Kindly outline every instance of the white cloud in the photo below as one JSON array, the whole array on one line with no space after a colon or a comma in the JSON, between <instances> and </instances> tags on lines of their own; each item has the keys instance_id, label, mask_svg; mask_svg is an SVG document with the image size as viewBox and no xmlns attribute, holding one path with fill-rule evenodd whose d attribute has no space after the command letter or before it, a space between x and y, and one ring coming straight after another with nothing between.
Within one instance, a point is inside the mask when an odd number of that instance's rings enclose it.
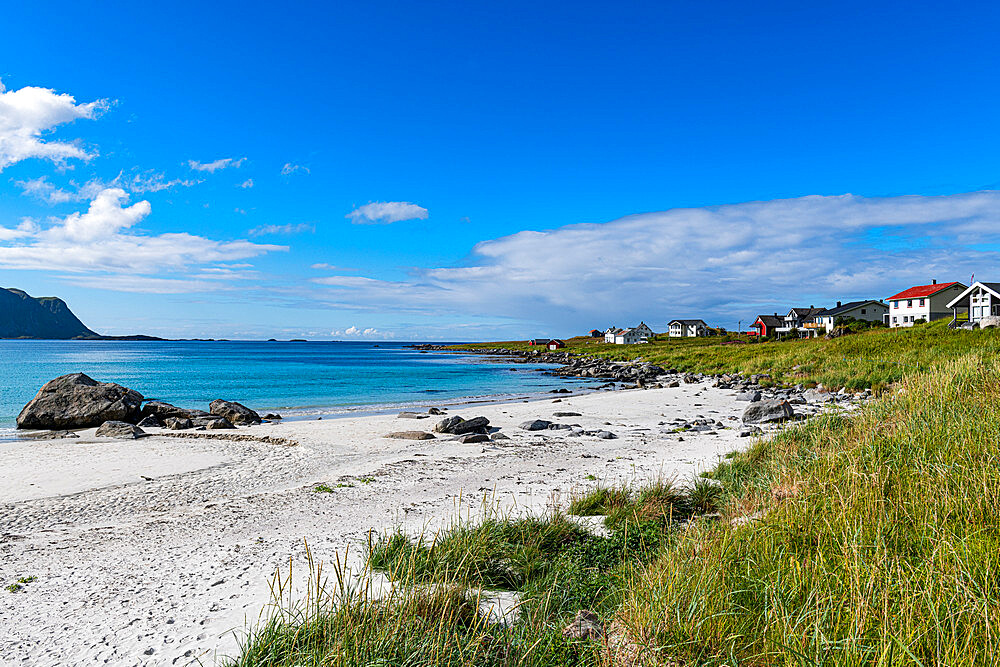
<instances>
[{"instance_id":1,"label":"white cloud","mask_svg":"<svg viewBox=\"0 0 1000 667\"><path fill-rule=\"evenodd\" d=\"M276 225L272 224L260 226L249 230L248 234L254 237L266 235L287 235L311 232L315 231L314 225L307 223Z\"/></svg>"},{"instance_id":2,"label":"white cloud","mask_svg":"<svg viewBox=\"0 0 1000 667\"><path fill-rule=\"evenodd\" d=\"M31 236L36 232L38 228L36 223L30 219L26 219L14 228L8 228L0 226L0 242Z\"/></svg>"},{"instance_id":3,"label":"white cloud","mask_svg":"<svg viewBox=\"0 0 1000 667\"><path fill-rule=\"evenodd\" d=\"M61 125L69 123L77 119L91 119L108 106L107 100L77 104L75 98L67 94L57 94L54 90L30 86L9 92L0 81L0 171L13 164L29 158L46 159L60 165L71 159L89 160L97 154L81 147L78 142L48 141L43 138L46 133Z\"/></svg>"},{"instance_id":4,"label":"white cloud","mask_svg":"<svg viewBox=\"0 0 1000 667\"><path fill-rule=\"evenodd\" d=\"M244 164L247 158L243 157L238 159L232 158L225 158L203 163L195 160L189 160L187 163L190 169L197 171L204 172L213 173L219 170L230 168L239 168Z\"/></svg>"},{"instance_id":5,"label":"white cloud","mask_svg":"<svg viewBox=\"0 0 1000 667\"><path fill-rule=\"evenodd\" d=\"M311 269L324 270L351 271L357 271L360 269L338 266L327 263L316 263L311 265Z\"/></svg>"},{"instance_id":6,"label":"white cloud","mask_svg":"<svg viewBox=\"0 0 1000 667\"><path fill-rule=\"evenodd\" d=\"M93 179L80 186L71 180L68 188L62 188L50 182L46 176L16 182L24 194L35 198L52 205L71 202L88 201L95 199L101 191L111 188L122 188L132 193L138 194L153 193L178 187L191 187L203 181L179 179L167 180L164 174L151 170L140 172L134 171L130 174L120 173L110 182Z\"/></svg>"},{"instance_id":7,"label":"white cloud","mask_svg":"<svg viewBox=\"0 0 1000 667\"><path fill-rule=\"evenodd\" d=\"M330 332L330 335L336 337L373 337L377 336L381 338L393 337L392 333L384 333L373 327L363 328L355 326L351 326L345 329L335 329Z\"/></svg>"},{"instance_id":8,"label":"white cloud","mask_svg":"<svg viewBox=\"0 0 1000 667\"><path fill-rule=\"evenodd\" d=\"M254 182L252 178L248 178L237 186L243 189L249 189L254 187Z\"/></svg>"},{"instance_id":9,"label":"white cloud","mask_svg":"<svg viewBox=\"0 0 1000 667\"><path fill-rule=\"evenodd\" d=\"M273 251L288 250L283 246L256 244L244 240L218 241L186 233L167 233L153 235L132 230L151 213L151 205L145 200L127 206L128 196L122 188L108 188L98 194L85 212L75 212L63 218L50 220L45 226L32 222L23 224L16 229L0 228L0 268L83 274L92 274L78 279L81 283L113 289L123 289L129 285L153 285L162 291L168 286L175 291L187 291L209 285L218 286L219 273L205 266L255 257ZM169 273L182 273L184 278L171 277Z\"/></svg>"},{"instance_id":10,"label":"white cloud","mask_svg":"<svg viewBox=\"0 0 1000 667\"><path fill-rule=\"evenodd\" d=\"M70 181L70 189L64 189L48 181L46 176L14 182L22 191L26 195L52 205L93 199L100 191L112 185L97 179L93 179L79 186L74 181Z\"/></svg>"},{"instance_id":11,"label":"white cloud","mask_svg":"<svg viewBox=\"0 0 1000 667\"><path fill-rule=\"evenodd\" d=\"M147 170L142 172L134 173L129 176L118 175L114 184L125 188L132 193L141 194L158 192L176 187L190 187L201 183L201 180L183 179L176 178L169 181L165 175L154 170Z\"/></svg>"},{"instance_id":12,"label":"white cloud","mask_svg":"<svg viewBox=\"0 0 1000 667\"><path fill-rule=\"evenodd\" d=\"M307 174L311 173L310 169L304 166L290 163L286 163L282 168L281 173L284 176L290 176L299 171L303 171Z\"/></svg>"},{"instance_id":13,"label":"white cloud","mask_svg":"<svg viewBox=\"0 0 1000 667\"><path fill-rule=\"evenodd\" d=\"M349 213L345 217L351 220L353 224L388 224L396 222L417 219L428 219L428 209L409 202L372 202L357 208Z\"/></svg>"},{"instance_id":14,"label":"white cloud","mask_svg":"<svg viewBox=\"0 0 1000 667\"><path fill-rule=\"evenodd\" d=\"M601 224L576 224L548 231L527 231L477 244L466 266L420 269L409 280L389 281L360 276L332 276L313 280L330 288L330 305L376 310L387 309L425 313L446 311L470 316L487 315L550 325L568 333L610 323L642 319L662 329L671 317L701 317L729 326L756 314L798 305L827 305L837 300L884 297L902 288L936 279L967 281L972 270L988 280L990 268L1000 264L1000 191L987 191L936 197L918 196L871 198L856 196L820 196L638 214Z\"/></svg>"}]
</instances>

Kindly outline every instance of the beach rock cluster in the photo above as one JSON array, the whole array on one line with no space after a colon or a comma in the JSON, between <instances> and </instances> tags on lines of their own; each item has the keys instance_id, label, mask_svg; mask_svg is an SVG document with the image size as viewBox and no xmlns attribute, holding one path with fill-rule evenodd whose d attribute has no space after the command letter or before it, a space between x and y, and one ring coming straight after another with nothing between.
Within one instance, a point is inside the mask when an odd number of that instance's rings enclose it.
<instances>
[{"instance_id":1,"label":"beach rock cluster","mask_svg":"<svg viewBox=\"0 0 1000 667\"><path fill-rule=\"evenodd\" d=\"M165 428L179 430L198 428L209 429L233 429L235 424L244 425L261 424L261 418L256 412L239 403L219 399L211 402L209 411L181 408L159 400L146 400L138 392L114 383L99 382L82 373L75 373L58 377L46 383L22 410L17 419L18 429L60 430L99 427L97 435L118 438L133 438L144 434L143 428Z\"/></svg>"}]
</instances>

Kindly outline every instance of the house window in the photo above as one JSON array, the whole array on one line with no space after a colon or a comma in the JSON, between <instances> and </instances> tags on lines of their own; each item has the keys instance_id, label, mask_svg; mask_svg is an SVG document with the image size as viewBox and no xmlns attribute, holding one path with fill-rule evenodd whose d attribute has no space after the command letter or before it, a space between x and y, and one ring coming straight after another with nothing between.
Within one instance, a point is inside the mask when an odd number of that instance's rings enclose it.
<instances>
[{"instance_id":1,"label":"house window","mask_svg":"<svg viewBox=\"0 0 1000 667\"><path fill-rule=\"evenodd\" d=\"M893 308L898 309L899 307L899 302L897 301L893 301Z\"/></svg>"},{"instance_id":2,"label":"house window","mask_svg":"<svg viewBox=\"0 0 1000 667\"><path fill-rule=\"evenodd\" d=\"M861 311L860 311L862 315L866 314L866 309L861 309Z\"/></svg>"},{"instance_id":3,"label":"house window","mask_svg":"<svg viewBox=\"0 0 1000 667\"><path fill-rule=\"evenodd\" d=\"M897 323L897 317L893 316L892 319L892 321L894 324Z\"/></svg>"},{"instance_id":4,"label":"house window","mask_svg":"<svg viewBox=\"0 0 1000 667\"><path fill-rule=\"evenodd\" d=\"M920 307L924 307L925 305L925 299L921 298L920 300L919 298L919 305Z\"/></svg>"},{"instance_id":5,"label":"house window","mask_svg":"<svg viewBox=\"0 0 1000 667\"><path fill-rule=\"evenodd\" d=\"M907 300L907 308L912 308L913 303L912 300Z\"/></svg>"}]
</instances>

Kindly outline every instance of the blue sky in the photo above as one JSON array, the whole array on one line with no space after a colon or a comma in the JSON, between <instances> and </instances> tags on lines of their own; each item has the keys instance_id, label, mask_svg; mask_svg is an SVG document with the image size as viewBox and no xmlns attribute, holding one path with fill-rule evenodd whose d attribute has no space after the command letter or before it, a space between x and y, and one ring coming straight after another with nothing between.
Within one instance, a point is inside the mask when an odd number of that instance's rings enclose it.
<instances>
[{"instance_id":1,"label":"blue sky","mask_svg":"<svg viewBox=\"0 0 1000 667\"><path fill-rule=\"evenodd\" d=\"M560 336L643 319L659 330L673 317L700 317L726 327L787 306L885 296L912 284L995 274L1000 231L998 93L1000 9L994 4L846 3L503 3L392 3L296 5L193 3L154 8L122 3L25 3L5 9L0 61L0 285L62 296L92 329L115 334L142 332L167 336L452 339Z\"/></svg>"}]
</instances>

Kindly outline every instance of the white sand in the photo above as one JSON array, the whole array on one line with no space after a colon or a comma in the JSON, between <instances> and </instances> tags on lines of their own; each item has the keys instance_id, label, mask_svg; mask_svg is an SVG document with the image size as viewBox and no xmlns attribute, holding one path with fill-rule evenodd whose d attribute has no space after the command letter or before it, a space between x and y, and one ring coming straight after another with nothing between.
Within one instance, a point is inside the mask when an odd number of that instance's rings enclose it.
<instances>
[{"instance_id":1,"label":"white sand","mask_svg":"<svg viewBox=\"0 0 1000 667\"><path fill-rule=\"evenodd\" d=\"M512 440L471 445L443 440L415 441L383 439L392 430L430 430L439 417L419 421L383 416L290 422L238 429L240 435L288 437L297 446L159 436L124 442L93 438L93 429L74 439L0 444L0 586L29 575L39 579L15 594L0 589L0 665L142 664L165 665L213 664L216 655L237 653L236 632L256 620L270 598L268 583L276 568L303 561L306 540L316 559L329 562L350 545L357 561L369 530L384 530L400 523L412 532L438 527L456 515L461 495L463 515L494 491L504 504L538 512L553 502L565 504L570 493L596 484L587 475L609 482L671 477L684 481L749 440L738 438L741 408L731 393L699 384L670 389L623 391L521 403L463 406L448 412L469 418L484 414ZM516 426L534 417L610 430L620 436L615 441L573 436L563 430L527 433ZM710 434L671 434L659 422L700 417L720 419L734 428ZM584 416L553 418L555 411L578 411ZM334 487L333 493L314 493L318 482Z\"/></svg>"}]
</instances>

